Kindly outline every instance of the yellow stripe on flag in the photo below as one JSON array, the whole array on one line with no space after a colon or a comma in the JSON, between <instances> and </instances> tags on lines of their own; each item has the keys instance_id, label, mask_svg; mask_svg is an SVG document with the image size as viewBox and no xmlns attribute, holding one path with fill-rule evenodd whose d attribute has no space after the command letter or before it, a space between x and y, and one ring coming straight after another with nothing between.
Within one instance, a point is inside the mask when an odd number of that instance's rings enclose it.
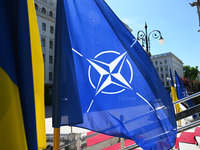
<instances>
[{"instance_id":1,"label":"yellow stripe on flag","mask_svg":"<svg viewBox=\"0 0 200 150\"><path fill-rule=\"evenodd\" d=\"M29 21L30 33L31 45L32 57L33 77L34 87L35 101L36 121L37 131L38 145L39 149L45 149L46 147L46 138L45 123L45 119L44 100L44 68L42 51L41 46L39 33L36 15L34 4L34 1L32 0L28 0L28 5Z\"/></svg>"},{"instance_id":2,"label":"yellow stripe on flag","mask_svg":"<svg viewBox=\"0 0 200 150\"><path fill-rule=\"evenodd\" d=\"M21 105L18 87L12 81L4 70L0 67L0 150L27 150L27 145L23 120Z\"/></svg>"},{"instance_id":3,"label":"yellow stripe on flag","mask_svg":"<svg viewBox=\"0 0 200 150\"><path fill-rule=\"evenodd\" d=\"M172 94L172 98L173 102L177 101L178 100L176 90L173 86L171 86ZM181 112L180 105L178 104L175 105L176 111L176 113Z\"/></svg>"}]
</instances>

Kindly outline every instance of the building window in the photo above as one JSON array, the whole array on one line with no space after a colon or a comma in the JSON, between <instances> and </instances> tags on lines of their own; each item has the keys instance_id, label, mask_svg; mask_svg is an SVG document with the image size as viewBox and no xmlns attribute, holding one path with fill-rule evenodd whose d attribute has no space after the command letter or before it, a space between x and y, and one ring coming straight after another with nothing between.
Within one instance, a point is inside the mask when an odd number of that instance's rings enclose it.
<instances>
[{"instance_id":1,"label":"building window","mask_svg":"<svg viewBox=\"0 0 200 150\"><path fill-rule=\"evenodd\" d=\"M51 10L49 13L50 18L51 17L53 17L53 12Z\"/></svg>"},{"instance_id":2,"label":"building window","mask_svg":"<svg viewBox=\"0 0 200 150\"><path fill-rule=\"evenodd\" d=\"M49 42L49 46L52 50L53 48L53 41L51 39Z\"/></svg>"},{"instance_id":3,"label":"building window","mask_svg":"<svg viewBox=\"0 0 200 150\"><path fill-rule=\"evenodd\" d=\"M168 70L168 66L165 66L165 70L167 73Z\"/></svg>"},{"instance_id":4,"label":"building window","mask_svg":"<svg viewBox=\"0 0 200 150\"><path fill-rule=\"evenodd\" d=\"M167 79L169 77L167 73L166 76Z\"/></svg>"},{"instance_id":5,"label":"building window","mask_svg":"<svg viewBox=\"0 0 200 150\"><path fill-rule=\"evenodd\" d=\"M165 75L161 74L161 78L164 78L164 76Z\"/></svg>"},{"instance_id":6,"label":"building window","mask_svg":"<svg viewBox=\"0 0 200 150\"><path fill-rule=\"evenodd\" d=\"M42 23L42 30L45 31L46 31L46 23Z\"/></svg>"},{"instance_id":7,"label":"building window","mask_svg":"<svg viewBox=\"0 0 200 150\"><path fill-rule=\"evenodd\" d=\"M157 61L155 61L155 65L157 65Z\"/></svg>"},{"instance_id":8,"label":"building window","mask_svg":"<svg viewBox=\"0 0 200 150\"><path fill-rule=\"evenodd\" d=\"M167 80L166 85L169 86L169 82Z\"/></svg>"},{"instance_id":9,"label":"building window","mask_svg":"<svg viewBox=\"0 0 200 150\"><path fill-rule=\"evenodd\" d=\"M50 33L53 34L54 32L54 27L52 26L50 26Z\"/></svg>"},{"instance_id":10,"label":"building window","mask_svg":"<svg viewBox=\"0 0 200 150\"><path fill-rule=\"evenodd\" d=\"M49 58L49 63L52 64L53 64L53 56L50 55Z\"/></svg>"},{"instance_id":11,"label":"building window","mask_svg":"<svg viewBox=\"0 0 200 150\"><path fill-rule=\"evenodd\" d=\"M162 64L162 61L160 61L160 64Z\"/></svg>"},{"instance_id":12,"label":"building window","mask_svg":"<svg viewBox=\"0 0 200 150\"><path fill-rule=\"evenodd\" d=\"M49 88L49 95L53 95L52 94L53 89L51 88Z\"/></svg>"},{"instance_id":13,"label":"building window","mask_svg":"<svg viewBox=\"0 0 200 150\"><path fill-rule=\"evenodd\" d=\"M38 6L39 5L35 4L35 9L38 10Z\"/></svg>"},{"instance_id":14,"label":"building window","mask_svg":"<svg viewBox=\"0 0 200 150\"><path fill-rule=\"evenodd\" d=\"M45 47L45 39L43 38L41 38L41 43L42 47Z\"/></svg>"},{"instance_id":15,"label":"building window","mask_svg":"<svg viewBox=\"0 0 200 150\"><path fill-rule=\"evenodd\" d=\"M160 71L163 71L163 67L160 67Z\"/></svg>"},{"instance_id":16,"label":"building window","mask_svg":"<svg viewBox=\"0 0 200 150\"><path fill-rule=\"evenodd\" d=\"M46 14L46 9L43 7L41 11L42 13Z\"/></svg>"},{"instance_id":17,"label":"building window","mask_svg":"<svg viewBox=\"0 0 200 150\"><path fill-rule=\"evenodd\" d=\"M53 76L52 72L49 72L49 80L52 81L53 80Z\"/></svg>"},{"instance_id":18,"label":"building window","mask_svg":"<svg viewBox=\"0 0 200 150\"><path fill-rule=\"evenodd\" d=\"M164 60L165 64L167 64L167 60L166 59Z\"/></svg>"}]
</instances>

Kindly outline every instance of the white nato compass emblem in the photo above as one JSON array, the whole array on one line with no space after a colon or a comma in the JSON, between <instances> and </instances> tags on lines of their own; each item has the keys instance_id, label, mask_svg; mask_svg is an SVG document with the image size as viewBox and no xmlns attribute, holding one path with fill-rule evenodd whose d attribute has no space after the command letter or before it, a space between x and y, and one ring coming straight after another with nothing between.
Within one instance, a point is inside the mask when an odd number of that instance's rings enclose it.
<instances>
[{"instance_id":1,"label":"white nato compass emblem","mask_svg":"<svg viewBox=\"0 0 200 150\"><path fill-rule=\"evenodd\" d=\"M99 93L106 94L117 94L122 92L126 90L127 89L132 90L132 87L129 85L132 83L133 77L133 70L130 62L127 57L127 52L125 52L121 54L118 52L113 50L109 50L107 51L103 51L98 54L93 58L87 58L85 59L89 62L88 75L89 81L91 85L96 91L95 95L98 95ZM74 49L72 47L72 51L73 51L81 57L83 57L83 55ZM125 67L129 68L125 70L128 71L124 73L124 69ZM95 77L94 73L96 73Z\"/></svg>"},{"instance_id":2,"label":"white nato compass emblem","mask_svg":"<svg viewBox=\"0 0 200 150\"><path fill-rule=\"evenodd\" d=\"M127 58L127 51L122 54L118 53L120 52L112 51L103 51L95 56L93 59L87 59L87 60L90 64L88 70L88 75L89 81L91 85L96 91L96 95L100 93L107 94L117 94L122 92L126 89L131 89L132 91L132 87L130 85L132 81L133 77L133 70L131 64ZM128 67L127 71L126 73L122 73L125 66ZM94 77L100 77L98 78L100 79L95 80L93 75L95 73L99 73ZM112 58L109 61L108 58ZM96 80L95 84L94 82Z\"/></svg>"},{"instance_id":3,"label":"white nato compass emblem","mask_svg":"<svg viewBox=\"0 0 200 150\"><path fill-rule=\"evenodd\" d=\"M133 90L130 84L132 83L133 77L133 69L127 57L127 52L122 53L122 54L116 51L110 50L109 51L105 51L101 52L98 54L93 58L86 58L86 59L89 63L88 71L88 75L89 81L92 87L96 90L95 95L96 96L101 93L104 94L118 94L126 90ZM136 92L137 95L151 107L154 112L155 110L151 104L140 94ZM88 110L87 108L87 112L88 114L94 102L94 98L89 105ZM83 55L74 49L72 47L72 51L73 51L81 57L83 57ZM160 107L156 109L162 109L162 107Z\"/></svg>"}]
</instances>

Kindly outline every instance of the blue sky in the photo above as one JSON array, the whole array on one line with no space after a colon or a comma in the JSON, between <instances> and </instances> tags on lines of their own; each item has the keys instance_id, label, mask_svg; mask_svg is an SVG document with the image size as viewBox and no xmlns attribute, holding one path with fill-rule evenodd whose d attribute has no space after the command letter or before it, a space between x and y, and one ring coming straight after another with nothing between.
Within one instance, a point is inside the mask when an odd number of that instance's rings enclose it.
<instances>
[{"instance_id":1,"label":"blue sky","mask_svg":"<svg viewBox=\"0 0 200 150\"><path fill-rule=\"evenodd\" d=\"M199 24L198 16L196 7L192 7L188 4L194 2L191 0L146 0L105 0L118 17L128 25L133 30L132 33L136 38L138 30L144 30L144 25L147 21L148 29L148 33L153 30L160 30L165 41L165 42L162 46L157 39L150 38L151 46L150 51L152 55L159 54L167 52L171 52L183 61L184 65L189 65L192 67L199 66L200 71L200 32L196 32L200 29Z\"/></svg>"}]
</instances>

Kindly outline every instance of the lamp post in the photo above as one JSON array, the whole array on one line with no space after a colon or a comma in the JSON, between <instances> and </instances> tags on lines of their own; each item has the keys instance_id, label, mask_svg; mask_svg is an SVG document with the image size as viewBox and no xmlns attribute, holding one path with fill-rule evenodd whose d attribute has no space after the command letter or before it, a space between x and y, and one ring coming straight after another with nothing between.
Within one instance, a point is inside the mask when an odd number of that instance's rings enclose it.
<instances>
[{"instance_id":1,"label":"lamp post","mask_svg":"<svg viewBox=\"0 0 200 150\"><path fill-rule=\"evenodd\" d=\"M150 49L150 36L153 35L151 36L155 39L159 38L159 41L161 45L164 44L164 38L162 36L160 31L159 30L155 30L151 31L148 35L147 28L148 27L146 23L145 21L145 32L141 30L139 32L138 30L137 37L138 42L140 42L140 43L149 56L149 57L151 56Z\"/></svg>"}]
</instances>

